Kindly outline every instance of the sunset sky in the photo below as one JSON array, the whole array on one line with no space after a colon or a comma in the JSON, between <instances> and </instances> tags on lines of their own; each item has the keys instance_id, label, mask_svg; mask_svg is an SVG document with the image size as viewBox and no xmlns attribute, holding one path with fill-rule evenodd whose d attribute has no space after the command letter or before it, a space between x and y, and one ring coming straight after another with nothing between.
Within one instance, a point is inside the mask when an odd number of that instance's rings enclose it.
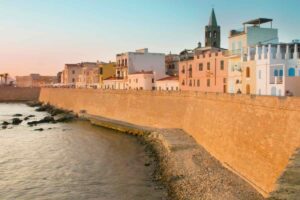
<instances>
[{"instance_id":1,"label":"sunset sky","mask_svg":"<svg viewBox=\"0 0 300 200\"><path fill-rule=\"evenodd\" d=\"M227 38L230 29L242 28L242 22L259 17L274 18L273 27L279 28L279 37L281 42L289 42L294 39L300 39L300 0L163 0L0 0L0 73L8 72L13 75L25 75L31 73L39 73L45 75L53 75L62 69L65 63L75 63L83 61L89 61L94 62L98 60L104 61L115 60L115 54L127 51L133 51L140 48L148 47L150 52L177 53L186 48L194 48L200 40L203 44L204 36L204 28L207 23L212 7L215 8L217 19L222 31L222 46L227 48Z\"/></svg>"}]
</instances>

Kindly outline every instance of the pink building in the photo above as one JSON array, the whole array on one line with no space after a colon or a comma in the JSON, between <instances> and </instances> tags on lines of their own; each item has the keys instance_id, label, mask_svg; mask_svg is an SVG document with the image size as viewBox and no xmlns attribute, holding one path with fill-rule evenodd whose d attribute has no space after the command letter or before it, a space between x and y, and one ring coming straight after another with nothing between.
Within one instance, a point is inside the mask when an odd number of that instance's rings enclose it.
<instances>
[{"instance_id":1,"label":"pink building","mask_svg":"<svg viewBox=\"0 0 300 200\"><path fill-rule=\"evenodd\" d=\"M210 47L205 48L199 48L195 50L194 55L185 57L182 58L179 64L179 77L180 89L184 91L185 90L207 92L218 92L225 93L227 88L227 68L228 64L227 59L225 55L225 50L218 48Z\"/></svg>"},{"instance_id":2,"label":"pink building","mask_svg":"<svg viewBox=\"0 0 300 200\"><path fill-rule=\"evenodd\" d=\"M227 88L227 70L228 60L226 57L226 50L221 48L220 49L221 37L220 32L221 34L220 26L217 25L216 17L213 9L210 17L209 23L205 28L205 47L201 47L201 43L199 43L197 48L193 50L185 50L180 53L179 72L179 79L180 89L184 91L185 90L207 92L218 92L225 93Z\"/></svg>"}]
</instances>

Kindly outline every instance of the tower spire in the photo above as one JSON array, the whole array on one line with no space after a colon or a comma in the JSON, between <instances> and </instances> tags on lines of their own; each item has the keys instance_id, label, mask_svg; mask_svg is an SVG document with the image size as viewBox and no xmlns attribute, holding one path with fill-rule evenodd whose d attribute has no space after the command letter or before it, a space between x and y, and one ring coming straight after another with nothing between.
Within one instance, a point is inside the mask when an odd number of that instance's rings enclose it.
<instances>
[{"instance_id":1,"label":"tower spire","mask_svg":"<svg viewBox=\"0 0 300 200\"><path fill-rule=\"evenodd\" d=\"M207 47L211 47L220 48L221 38L221 31L220 26L218 26L215 13L214 10L214 8L212 8L212 9L208 24L205 28L205 46Z\"/></svg>"},{"instance_id":2,"label":"tower spire","mask_svg":"<svg viewBox=\"0 0 300 200\"><path fill-rule=\"evenodd\" d=\"M212 8L212 10L209 20L208 26L218 26L217 23L216 16L215 15L214 8Z\"/></svg>"}]
</instances>

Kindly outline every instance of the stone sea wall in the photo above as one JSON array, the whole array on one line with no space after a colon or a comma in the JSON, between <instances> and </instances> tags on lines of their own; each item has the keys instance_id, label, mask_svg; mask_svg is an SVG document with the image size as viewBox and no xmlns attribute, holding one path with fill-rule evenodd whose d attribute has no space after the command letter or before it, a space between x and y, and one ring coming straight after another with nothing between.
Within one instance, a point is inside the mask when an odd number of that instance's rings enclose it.
<instances>
[{"instance_id":1,"label":"stone sea wall","mask_svg":"<svg viewBox=\"0 0 300 200\"><path fill-rule=\"evenodd\" d=\"M40 89L41 88L26 88L8 87L0 87L0 102L9 102L28 101L36 101L39 99Z\"/></svg>"},{"instance_id":2,"label":"stone sea wall","mask_svg":"<svg viewBox=\"0 0 300 200\"><path fill-rule=\"evenodd\" d=\"M194 139L225 166L253 185L260 192L266 196L275 189L277 181L284 172L292 156L300 146L300 98L293 97L283 98L262 96L258 97L252 96L220 94L210 94L191 92L170 93L166 92L136 91L110 91L79 89L67 89L41 88L40 101L47 102L58 107L75 111L85 110L90 114L144 126L159 128L178 128L182 129L194 137Z\"/></svg>"}]
</instances>

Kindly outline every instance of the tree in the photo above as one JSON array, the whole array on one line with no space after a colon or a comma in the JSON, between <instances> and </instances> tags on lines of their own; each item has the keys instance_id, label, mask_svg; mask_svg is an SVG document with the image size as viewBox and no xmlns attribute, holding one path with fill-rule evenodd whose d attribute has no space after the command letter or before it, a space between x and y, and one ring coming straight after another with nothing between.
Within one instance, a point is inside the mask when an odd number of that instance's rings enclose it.
<instances>
[{"instance_id":1,"label":"tree","mask_svg":"<svg viewBox=\"0 0 300 200\"><path fill-rule=\"evenodd\" d=\"M5 73L4 76L4 84L7 85L8 75L8 73Z\"/></svg>"},{"instance_id":2,"label":"tree","mask_svg":"<svg viewBox=\"0 0 300 200\"><path fill-rule=\"evenodd\" d=\"M0 74L0 84L1 86L4 75L2 74Z\"/></svg>"}]
</instances>

